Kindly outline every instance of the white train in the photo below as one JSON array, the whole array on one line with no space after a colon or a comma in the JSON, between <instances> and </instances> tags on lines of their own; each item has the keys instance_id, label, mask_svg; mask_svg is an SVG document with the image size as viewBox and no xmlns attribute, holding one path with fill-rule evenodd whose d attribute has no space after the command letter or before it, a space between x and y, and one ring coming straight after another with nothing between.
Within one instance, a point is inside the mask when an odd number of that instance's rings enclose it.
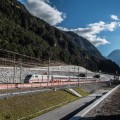
<instances>
[{"instance_id":1,"label":"white train","mask_svg":"<svg viewBox=\"0 0 120 120\"><path fill-rule=\"evenodd\" d=\"M31 75L27 75L24 80L24 83L37 83L42 82L40 83L49 82L55 82L68 81L79 81L79 79L81 79L80 77L72 76L67 76L53 75L42 75L35 74ZM82 78L82 79L86 79L84 78Z\"/></svg>"},{"instance_id":2,"label":"white train","mask_svg":"<svg viewBox=\"0 0 120 120\"><path fill-rule=\"evenodd\" d=\"M27 75L24 80L24 83L33 83L46 82L49 80L51 80L51 76L49 75L50 76L46 75L40 75L34 74L32 75ZM49 77L49 78L48 79L48 77Z\"/></svg>"}]
</instances>

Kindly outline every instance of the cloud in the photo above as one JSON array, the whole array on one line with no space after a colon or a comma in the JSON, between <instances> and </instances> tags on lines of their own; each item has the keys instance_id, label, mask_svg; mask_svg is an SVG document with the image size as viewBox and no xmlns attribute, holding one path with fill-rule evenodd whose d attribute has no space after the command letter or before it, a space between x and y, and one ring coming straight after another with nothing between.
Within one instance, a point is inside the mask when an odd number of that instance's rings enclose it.
<instances>
[{"instance_id":1,"label":"cloud","mask_svg":"<svg viewBox=\"0 0 120 120\"><path fill-rule=\"evenodd\" d=\"M114 15L112 15L110 16L112 20L119 20L118 16Z\"/></svg>"},{"instance_id":2,"label":"cloud","mask_svg":"<svg viewBox=\"0 0 120 120\"><path fill-rule=\"evenodd\" d=\"M85 38L90 41L90 42L96 46L105 45L103 44L107 44L110 42L105 38L100 36L99 34L104 31L108 31L113 32L119 25L120 27L120 22L118 16L114 15L112 15L110 16L113 21L114 19L114 22L106 23L102 21L100 21L96 23L92 23L86 26L86 28L69 29L61 27L56 27L64 31L72 31ZM62 22L66 17L67 16L63 13L59 11L54 7L52 7L50 1L48 0L26 0L25 5L26 7L29 11L31 13L35 16L39 17L39 18L44 20L52 25L57 25L57 24ZM18 0L20 1L22 1L20 0ZM25 0L22 0L23 1Z\"/></svg>"},{"instance_id":3,"label":"cloud","mask_svg":"<svg viewBox=\"0 0 120 120\"><path fill-rule=\"evenodd\" d=\"M104 31L106 31L113 32L119 25L120 27L120 22L114 22L106 23L102 21L97 22L99 23L93 23L86 26L88 27L84 28L70 29L59 27L58 28L65 31L72 31L78 34L78 35L83 37L90 41L93 45L98 46L106 44L107 44L111 43L106 39L105 38L100 36L99 34Z\"/></svg>"},{"instance_id":4,"label":"cloud","mask_svg":"<svg viewBox=\"0 0 120 120\"><path fill-rule=\"evenodd\" d=\"M35 16L39 17L39 18L44 20L50 24L53 25L57 25L57 24L62 22L66 17L67 16L63 13L59 11L54 7L52 7L49 0L26 0L25 4L26 8L30 11L29 12Z\"/></svg>"},{"instance_id":5,"label":"cloud","mask_svg":"<svg viewBox=\"0 0 120 120\"><path fill-rule=\"evenodd\" d=\"M105 29L112 32L113 31L119 26L120 22L112 22L110 23L105 25Z\"/></svg>"}]
</instances>

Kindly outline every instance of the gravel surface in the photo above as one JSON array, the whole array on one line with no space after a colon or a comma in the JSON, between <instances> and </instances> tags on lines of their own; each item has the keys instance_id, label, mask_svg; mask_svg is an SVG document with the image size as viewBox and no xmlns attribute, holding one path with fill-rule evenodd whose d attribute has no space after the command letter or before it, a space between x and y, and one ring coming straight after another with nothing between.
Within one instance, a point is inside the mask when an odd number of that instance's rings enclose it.
<instances>
[{"instance_id":1,"label":"gravel surface","mask_svg":"<svg viewBox=\"0 0 120 120\"><path fill-rule=\"evenodd\" d=\"M84 120L120 120L120 86L117 90L108 97L96 107L88 113L85 117L86 118L81 118Z\"/></svg>"},{"instance_id":2,"label":"gravel surface","mask_svg":"<svg viewBox=\"0 0 120 120\"><path fill-rule=\"evenodd\" d=\"M79 86L84 89L86 91L90 93L94 93L96 91L100 89L108 89L108 88L112 89L112 88L116 86L114 85L110 86L108 82L104 82L106 83L98 83L100 84L96 83L88 84L83 84Z\"/></svg>"}]
</instances>

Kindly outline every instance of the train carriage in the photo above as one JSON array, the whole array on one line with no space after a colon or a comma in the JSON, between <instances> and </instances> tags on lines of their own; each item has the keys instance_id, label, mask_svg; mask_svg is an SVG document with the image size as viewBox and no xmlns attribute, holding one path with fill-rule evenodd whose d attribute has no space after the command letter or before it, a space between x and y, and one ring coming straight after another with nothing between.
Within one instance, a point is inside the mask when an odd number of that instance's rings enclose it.
<instances>
[{"instance_id":1,"label":"train carriage","mask_svg":"<svg viewBox=\"0 0 120 120\"><path fill-rule=\"evenodd\" d=\"M35 74L31 75L27 75L24 80L24 83L39 83L42 82L40 83L49 82L51 81L51 75L47 76L49 75L40 75Z\"/></svg>"},{"instance_id":2,"label":"train carriage","mask_svg":"<svg viewBox=\"0 0 120 120\"><path fill-rule=\"evenodd\" d=\"M86 78L84 77L71 76L67 76L55 75L40 75L34 74L32 75L27 75L24 80L24 83L38 83L42 82L40 83L49 82L76 82L80 80L84 80Z\"/></svg>"}]
</instances>

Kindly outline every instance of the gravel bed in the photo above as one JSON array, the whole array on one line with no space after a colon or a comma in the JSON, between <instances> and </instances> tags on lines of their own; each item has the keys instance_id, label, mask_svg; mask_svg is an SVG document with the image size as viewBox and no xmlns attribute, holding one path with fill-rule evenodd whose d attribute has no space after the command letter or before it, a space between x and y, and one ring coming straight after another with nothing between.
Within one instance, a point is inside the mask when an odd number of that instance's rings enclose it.
<instances>
[{"instance_id":1,"label":"gravel bed","mask_svg":"<svg viewBox=\"0 0 120 120\"><path fill-rule=\"evenodd\" d=\"M109 96L102 102L96 107L89 112L85 117L86 118L81 118L84 120L120 120L120 87Z\"/></svg>"},{"instance_id":2,"label":"gravel bed","mask_svg":"<svg viewBox=\"0 0 120 120\"><path fill-rule=\"evenodd\" d=\"M93 93L98 90L101 89L106 89L111 88L111 89L117 85L112 84L114 85L110 86L108 82L104 82L106 83L98 83L84 84L80 85L80 87L89 93Z\"/></svg>"}]
</instances>

